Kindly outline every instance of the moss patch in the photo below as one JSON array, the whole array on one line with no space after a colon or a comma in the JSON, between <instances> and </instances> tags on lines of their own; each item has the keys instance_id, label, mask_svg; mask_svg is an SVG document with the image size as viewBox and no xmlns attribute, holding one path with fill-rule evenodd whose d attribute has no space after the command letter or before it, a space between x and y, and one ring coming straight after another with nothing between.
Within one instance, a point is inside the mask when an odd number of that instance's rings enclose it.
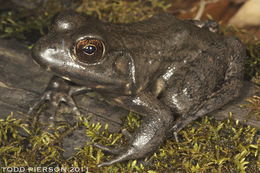
<instances>
[{"instance_id":1,"label":"moss patch","mask_svg":"<svg viewBox=\"0 0 260 173\"><path fill-rule=\"evenodd\" d=\"M73 126L66 124L56 127L49 132L40 130L42 125L38 123L31 123L31 121L17 120L10 115L5 119L0 119L0 163L2 167L24 167L27 169L30 167L57 167L66 169L77 168L81 170L92 172L165 172L173 170L183 172L257 172L260 168L259 150L260 148L260 138L256 136L257 129L247 126L241 125L238 121L234 121L230 118L223 121L217 121L211 117L206 117L189 125L183 130L178 135L180 141L177 143L174 138L170 138L145 162L129 161L125 163L121 163L106 167L97 168L97 164L112 158L113 156L104 154L101 150L92 147L91 143L94 141L109 146L118 147L126 144L127 141L119 131L112 134L107 131L108 124L103 129L99 123L94 124L90 124L87 118L82 118ZM62 153L61 142L62 138L71 133L76 129L84 126L86 129L86 136L91 137L93 141L88 143L74 155L66 159L62 158ZM135 114L132 113L125 119L123 128L127 128L129 131L133 131L140 122L140 117Z\"/></svg>"}]
</instances>

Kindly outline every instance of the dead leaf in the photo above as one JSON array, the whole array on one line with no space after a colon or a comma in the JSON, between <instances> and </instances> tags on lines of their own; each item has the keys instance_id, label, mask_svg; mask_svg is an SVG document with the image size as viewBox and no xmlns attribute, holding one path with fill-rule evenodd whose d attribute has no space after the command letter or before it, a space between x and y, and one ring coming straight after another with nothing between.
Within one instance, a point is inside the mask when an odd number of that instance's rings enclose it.
<instances>
[{"instance_id":1,"label":"dead leaf","mask_svg":"<svg viewBox=\"0 0 260 173\"><path fill-rule=\"evenodd\" d=\"M238 27L253 26L259 26L260 24L260 0L248 0L238 11L230 20L229 23L230 24L234 25Z\"/></svg>"}]
</instances>

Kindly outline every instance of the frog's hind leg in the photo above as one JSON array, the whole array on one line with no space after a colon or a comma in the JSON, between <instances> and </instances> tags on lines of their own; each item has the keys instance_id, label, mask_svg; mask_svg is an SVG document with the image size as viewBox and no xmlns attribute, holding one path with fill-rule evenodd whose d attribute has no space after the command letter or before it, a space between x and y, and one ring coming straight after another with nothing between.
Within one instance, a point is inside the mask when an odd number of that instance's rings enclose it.
<instances>
[{"instance_id":1,"label":"frog's hind leg","mask_svg":"<svg viewBox=\"0 0 260 173\"><path fill-rule=\"evenodd\" d=\"M244 49L241 44L239 40L232 38L228 38L227 41L229 45L233 46L233 52L231 52L231 56L229 58L229 66L226 72L225 76L225 80L221 88L209 96L207 100L200 104L196 111L187 113L181 117L176 121L174 126L170 129L171 133L173 130L175 138L177 139L177 133L185 127L186 125L200 117L201 117L211 112L220 108L235 98L239 96L240 90L242 88L243 74L244 59L245 55Z\"/></svg>"},{"instance_id":2,"label":"frog's hind leg","mask_svg":"<svg viewBox=\"0 0 260 173\"><path fill-rule=\"evenodd\" d=\"M168 135L168 131L174 124L174 119L171 111L169 107L161 102L150 93L148 92L144 92L139 95L135 96L136 97L122 96L115 99L124 105L127 105L130 110L135 110L135 112L139 113L144 116L143 122L137 130L132 135L125 130L124 129L123 133L129 140L128 145L123 147L115 148L107 147L96 143L93 145L104 151L118 155L114 158L106 162L100 164L99 166L107 166L115 163L124 161L132 159L141 159L146 157L150 154L154 152L159 145L162 144Z\"/></svg>"}]
</instances>

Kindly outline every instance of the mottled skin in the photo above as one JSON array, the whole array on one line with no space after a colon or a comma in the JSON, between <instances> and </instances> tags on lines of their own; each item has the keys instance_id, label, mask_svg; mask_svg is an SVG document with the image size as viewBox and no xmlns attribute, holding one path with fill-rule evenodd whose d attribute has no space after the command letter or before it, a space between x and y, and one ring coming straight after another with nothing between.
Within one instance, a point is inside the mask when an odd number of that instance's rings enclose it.
<instances>
[{"instance_id":1,"label":"mottled skin","mask_svg":"<svg viewBox=\"0 0 260 173\"><path fill-rule=\"evenodd\" d=\"M182 21L169 14L155 16L145 21L129 24L117 24L105 23L90 17L72 12L65 12L56 17L49 33L38 41L33 48L33 58L39 64L56 75L82 86L74 91L94 90L100 93L107 100L116 102L120 106L137 113L141 114L144 118L143 122L139 129L132 135L125 133L129 138L128 146L117 149L110 148L96 143L95 146L117 155L114 159L101 164L100 166L108 165L126 160L144 158L150 153L154 152L170 133L175 135L187 124L195 119L215 110L221 107L238 96L242 81L245 52L240 41L232 37L223 37L215 32L217 27L215 22ZM97 47L96 55L90 60L85 60L85 46L82 55L77 54L76 46L80 40L92 40L104 46L102 50ZM52 81L47 91L50 93L52 88L58 94L61 87L66 92L52 103L58 105L58 101L66 101L77 111L77 107L71 98L72 92L68 93L68 88L62 87L57 81L62 79L57 79ZM30 111L44 99L52 99L50 94L46 94L34 105Z\"/></svg>"}]
</instances>

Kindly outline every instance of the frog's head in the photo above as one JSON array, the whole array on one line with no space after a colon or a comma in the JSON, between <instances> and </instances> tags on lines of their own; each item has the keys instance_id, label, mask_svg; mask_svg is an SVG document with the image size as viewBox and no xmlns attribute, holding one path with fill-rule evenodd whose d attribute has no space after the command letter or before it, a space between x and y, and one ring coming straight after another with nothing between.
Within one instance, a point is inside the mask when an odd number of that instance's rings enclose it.
<instances>
[{"instance_id":1,"label":"frog's head","mask_svg":"<svg viewBox=\"0 0 260 173\"><path fill-rule=\"evenodd\" d=\"M104 23L92 17L73 12L64 12L56 17L53 22L50 32L38 41L33 48L32 55L36 63L44 67L48 70L51 71L57 75L80 84L95 88L104 88L121 89L126 90L126 86L130 86L131 80L124 76L129 76L130 68L126 68L129 64L128 58L121 58L127 55L125 55L122 50L115 51L110 45L115 45L115 42L112 43L107 41L107 35L111 34L106 31L106 27ZM108 36L111 38L109 41L113 40L112 36ZM119 69L120 73L114 68Z\"/></svg>"}]
</instances>

